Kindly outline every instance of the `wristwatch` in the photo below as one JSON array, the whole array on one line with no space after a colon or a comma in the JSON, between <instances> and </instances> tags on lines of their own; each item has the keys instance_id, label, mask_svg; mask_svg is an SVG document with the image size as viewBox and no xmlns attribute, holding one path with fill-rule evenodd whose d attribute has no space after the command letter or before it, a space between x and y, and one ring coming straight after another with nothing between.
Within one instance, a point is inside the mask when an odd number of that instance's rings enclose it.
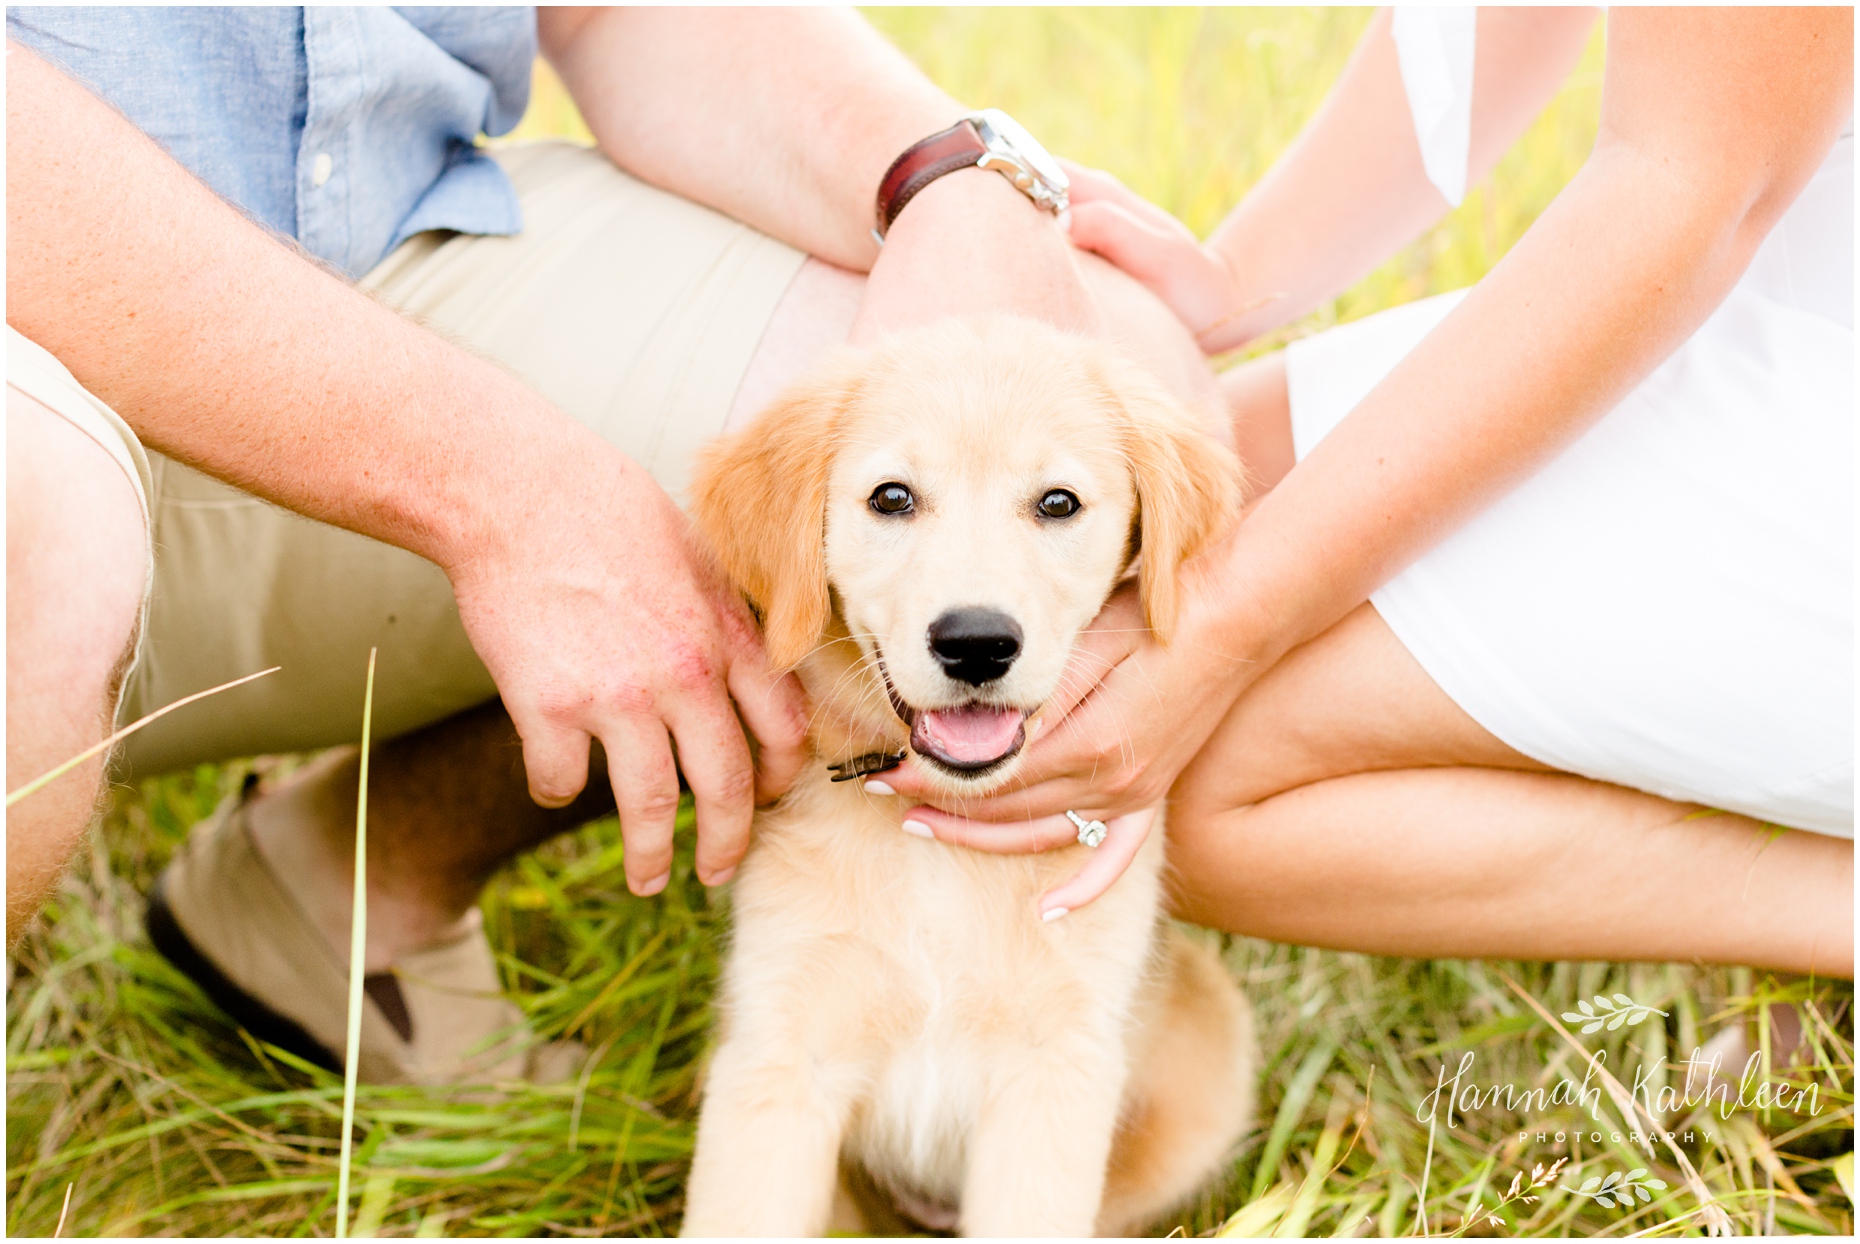
<instances>
[{"instance_id":1,"label":"wristwatch","mask_svg":"<svg viewBox=\"0 0 1860 1244\"><path fill-rule=\"evenodd\" d=\"M1068 208L1069 181L1061 166L1021 125L999 109L987 109L965 117L955 125L914 144L894 161L881 181L876 202L877 225L872 234L881 245L892 223L914 196L938 178L971 166L998 171L1040 208L1056 215Z\"/></svg>"}]
</instances>

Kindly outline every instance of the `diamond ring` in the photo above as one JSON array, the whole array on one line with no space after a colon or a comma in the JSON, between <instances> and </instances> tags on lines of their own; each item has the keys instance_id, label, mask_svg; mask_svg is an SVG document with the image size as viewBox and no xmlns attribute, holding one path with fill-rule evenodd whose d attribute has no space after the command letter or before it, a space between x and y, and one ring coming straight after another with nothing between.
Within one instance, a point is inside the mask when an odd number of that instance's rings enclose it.
<instances>
[{"instance_id":1,"label":"diamond ring","mask_svg":"<svg viewBox=\"0 0 1860 1244\"><path fill-rule=\"evenodd\" d=\"M1074 811L1066 810L1065 815L1074 825L1078 831L1077 839L1079 843L1088 847L1097 848L1107 835L1107 825L1099 820L1087 820Z\"/></svg>"}]
</instances>

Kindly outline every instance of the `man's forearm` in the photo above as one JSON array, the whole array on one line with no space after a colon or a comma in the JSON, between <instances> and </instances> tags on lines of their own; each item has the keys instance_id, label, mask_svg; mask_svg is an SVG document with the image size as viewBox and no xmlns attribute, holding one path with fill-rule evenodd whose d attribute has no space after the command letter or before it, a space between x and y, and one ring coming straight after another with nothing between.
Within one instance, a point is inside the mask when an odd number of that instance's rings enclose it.
<instances>
[{"instance_id":1,"label":"man's forearm","mask_svg":"<svg viewBox=\"0 0 1860 1244\"><path fill-rule=\"evenodd\" d=\"M911 144L954 123L966 112L850 9L733 9L623 8L542 10L540 39L607 155L632 174L735 217L813 255L872 277L852 336L856 342L949 315L1014 312L1080 331L1102 331L1102 324L1056 223L995 172L969 168L940 178L916 195L894 223L882 251L871 235L876 193L886 167Z\"/></svg>"},{"instance_id":2,"label":"man's forearm","mask_svg":"<svg viewBox=\"0 0 1860 1244\"><path fill-rule=\"evenodd\" d=\"M403 319L279 242L224 204L122 117L29 51L8 45L7 298L9 322L58 357L86 387L112 405L149 446L296 511L383 539L446 565L495 534L483 499L523 490L540 461L530 450L586 439L583 461L625 460L506 374Z\"/></svg>"},{"instance_id":3,"label":"man's forearm","mask_svg":"<svg viewBox=\"0 0 1860 1244\"><path fill-rule=\"evenodd\" d=\"M722 211L802 249L855 271L868 269L879 251L871 238L873 197L886 167L905 147L958 119L965 111L850 9L694 9L621 7L543 10L539 27L543 48L575 98L599 143L618 165L646 180Z\"/></svg>"}]
</instances>

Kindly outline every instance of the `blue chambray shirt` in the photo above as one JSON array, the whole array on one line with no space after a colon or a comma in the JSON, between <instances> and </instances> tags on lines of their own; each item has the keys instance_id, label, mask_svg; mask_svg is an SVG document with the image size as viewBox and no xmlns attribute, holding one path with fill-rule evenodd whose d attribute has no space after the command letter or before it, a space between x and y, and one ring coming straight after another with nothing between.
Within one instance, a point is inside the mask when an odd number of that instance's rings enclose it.
<instances>
[{"instance_id":1,"label":"blue chambray shirt","mask_svg":"<svg viewBox=\"0 0 1860 1244\"><path fill-rule=\"evenodd\" d=\"M293 236L310 252L355 276L365 273L402 240L425 229L447 229L476 234L516 234L523 224L516 194L500 168L473 144L480 133L497 136L512 129L526 108L537 41L534 7L9 7L6 31L105 98L216 192L273 230Z\"/></svg>"}]
</instances>

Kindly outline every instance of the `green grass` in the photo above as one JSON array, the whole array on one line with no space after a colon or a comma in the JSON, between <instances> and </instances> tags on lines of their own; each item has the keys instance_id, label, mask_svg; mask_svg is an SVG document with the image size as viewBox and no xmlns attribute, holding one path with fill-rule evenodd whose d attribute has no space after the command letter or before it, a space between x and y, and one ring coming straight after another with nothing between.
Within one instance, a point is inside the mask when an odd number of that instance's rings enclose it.
<instances>
[{"instance_id":1,"label":"green grass","mask_svg":"<svg viewBox=\"0 0 1860 1244\"><path fill-rule=\"evenodd\" d=\"M1557 1015L1594 994L1621 991L1670 1014L1580 1040L1618 1073L1662 1063L1777 996L1813 1002L1815 1062L1791 1075L1817 1087L1818 1114L1747 1110L1669 1123L1714 1134L1681 1146L1738 1232L1851 1233L1854 1217L1832 1165L1852 1150L1852 987L1681 966L1397 961L1230 939L1225 956L1255 1000L1264 1059L1260 1121L1220 1183L1172 1224L1200 1235L1248 1204L1251 1224L1291 1235L1452 1233L1475 1200L1490 1209L1520 1170L1569 1155L1562 1185L1644 1165L1668 1185L1650 1204L1621 1212L1561 1191L1509 1206L1473 1234L1559 1235L1698 1232L1697 1203L1665 1149L1650 1158L1610 1139L1619 1122L1587 1126L1602 1142L1535 1143L1588 1117L1566 1107L1529 1119L1492 1106L1432 1130L1415 1115L1440 1072L1473 1051L1477 1083L1531 1087L1582 1076L1582 1059L1504 983L1507 975ZM295 765L288 757L203 768L121 789L86 855L8 964L7 1225L10 1234L50 1234L71 1186L69 1235L329 1235L334 1228L341 1080L252 1044L146 945L139 897L191 825L255 770L273 781ZM363 1087L357 1099L355 1233L411 1235L652 1234L676 1231L721 924L683 855L664 896L641 901L626 894L614 821L591 825L511 867L486 893L484 912L509 985L542 1035L580 1039L596 1056L583 1080L558 1087L448 1093ZM1367 15L1351 10L1051 10L878 10L873 19L959 97L1010 109L1061 153L1103 166L1205 232L1290 141L1342 66ZM1558 101L1490 181L1429 235L1291 332L1303 332L1475 280L1506 250L1581 162L1594 133L1600 42ZM524 128L528 135L579 132L571 107L545 79Z\"/></svg>"}]
</instances>

